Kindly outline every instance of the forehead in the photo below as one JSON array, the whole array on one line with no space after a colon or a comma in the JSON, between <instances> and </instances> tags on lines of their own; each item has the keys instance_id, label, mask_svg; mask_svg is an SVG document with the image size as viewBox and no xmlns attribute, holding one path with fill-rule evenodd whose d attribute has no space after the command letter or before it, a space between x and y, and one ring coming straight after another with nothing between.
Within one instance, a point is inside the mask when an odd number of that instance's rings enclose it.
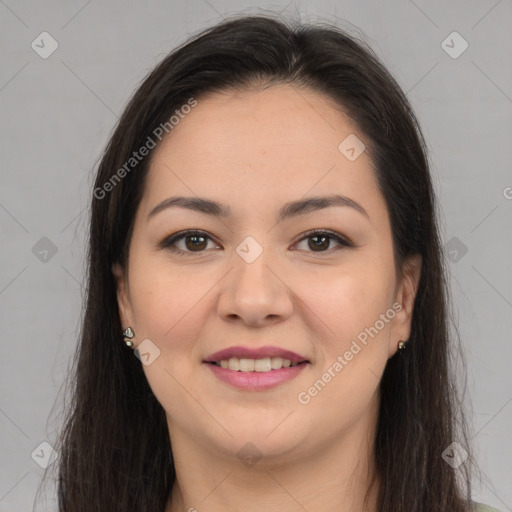
<instances>
[{"instance_id":1,"label":"forehead","mask_svg":"<svg viewBox=\"0 0 512 512\"><path fill-rule=\"evenodd\" d=\"M340 144L349 137L355 137L365 144L364 137L355 124L331 99L316 91L291 85L276 85L268 88L243 91L224 91L210 94L197 100L197 105L186 114L153 152L144 198L147 208L175 192L204 196L228 198L243 203L254 201L254 205L266 203L271 195L281 195L284 199L296 199L309 193L315 195L337 191L360 201L366 196L376 203L380 194L377 188L372 162L366 150L351 162L340 149Z\"/></svg>"},{"instance_id":2,"label":"forehead","mask_svg":"<svg viewBox=\"0 0 512 512\"><path fill-rule=\"evenodd\" d=\"M186 145L194 146L197 157L204 157L210 154L229 156L234 155L247 158L270 154L292 159L294 152L302 154L321 161L323 155L329 156L338 152L338 145L348 134L356 134L358 130L354 122L338 108L330 98L312 89L282 84L263 89L253 89L245 91L223 91L210 94L200 99L190 113L184 116L156 152L160 154L166 148L186 152Z\"/></svg>"}]
</instances>

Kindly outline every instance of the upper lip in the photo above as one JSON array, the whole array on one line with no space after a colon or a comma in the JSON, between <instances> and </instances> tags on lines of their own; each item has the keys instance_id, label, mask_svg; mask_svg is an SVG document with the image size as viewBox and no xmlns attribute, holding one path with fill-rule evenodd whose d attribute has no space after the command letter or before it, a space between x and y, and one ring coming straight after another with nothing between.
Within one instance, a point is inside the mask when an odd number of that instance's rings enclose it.
<instances>
[{"instance_id":1,"label":"upper lip","mask_svg":"<svg viewBox=\"0 0 512 512\"><path fill-rule=\"evenodd\" d=\"M257 348L251 348L240 346L235 346L218 351L208 356L203 362L208 363L214 362L218 363L222 360L228 360L235 357L249 359L261 359L265 358L278 357L289 360L293 363L298 363L306 361L308 360L306 358L292 351L273 346L265 346Z\"/></svg>"}]
</instances>

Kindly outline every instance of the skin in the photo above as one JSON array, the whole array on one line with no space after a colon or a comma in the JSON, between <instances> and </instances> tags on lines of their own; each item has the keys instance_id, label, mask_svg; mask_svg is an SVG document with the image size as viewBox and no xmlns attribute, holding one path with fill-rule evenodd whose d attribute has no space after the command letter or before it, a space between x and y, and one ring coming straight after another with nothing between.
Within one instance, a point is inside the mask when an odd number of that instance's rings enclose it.
<instances>
[{"instance_id":1,"label":"skin","mask_svg":"<svg viewBox=\"0 0 512 512\"><path fill-rule=\"evenodd\" d=\"M365 141L352 120L342 114L327 97L315 91L278 84L266 90L214 93L202 99L153 152L146 188L136 216L127 269L112 267L118 283L118 303L123 327L131 326L135 333L134 348L147 337L160 349L160 355L143 370L154 393L166 412L177 477L166 511L335 511L376 511L378 477L365 507L362 503L374 469L373 449L379 400L378 385L388 359L396 352L398 341L409 338L414 300L420 275L421 259L418 255L407 261L400 281L395 272L391 231L385 200L378 188L368 151L351 162L337 148L350 133ZM267 391L243 391L220 381L203 361L211 353L236 345L255 347L274 345L297 352L311 362L296 378ZM298 402L298 393L308 390L364 330L397 304L402 308L382 327L323 389L306 404ZM276 223L277 211L288 201L337 193L346 196L363 206L369 217L350 207L330 207ZM148 213L160 202L173 195L205 197L230 206L231 216L219 218L179 207L167 208L148 220ZM204 230L210 237L195 249L194 240L183 238L174 245L190 254L180 255L158 246L166 237L186 229ZM312 229L331 230L350 240L355 246L345 248L333 239L318 248L303 234ZM248 235L254 238L264 250L250 265L235 250ZM250 441L263 457L248 467L236 454Z\"/></svg>"}]
</instances>

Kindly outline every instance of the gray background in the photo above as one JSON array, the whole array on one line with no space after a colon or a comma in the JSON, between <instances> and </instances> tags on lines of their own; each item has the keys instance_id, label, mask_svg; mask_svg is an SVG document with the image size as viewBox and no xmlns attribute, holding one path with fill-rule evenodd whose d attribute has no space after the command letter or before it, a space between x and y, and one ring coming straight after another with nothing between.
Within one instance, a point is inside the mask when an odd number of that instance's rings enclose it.
<instances>
[{"instance_id":1,"label":"gray background","mask_svg":"<svg viewBox=\"0 0 512 512\"><path fill-rule=\"evenodd\" d=\"M362 33L405 90L422 124L430 149L433 177L442 208L442 229L454 300L454 320L467 354L468 389L472 402L473 439L484 480L475 480L475 499L512 511L512 380L511 376L512 286L511 259L512 179L512 75L510 55L512 48L512 4L511 0L461 1L321 1L269 2L202 0L168 2L28 1L0 0L0 110L1 114L0 267L1 356L0 383L0 511L30 511L44 471L39 465L52 451L42 441L53 445L59 425L59 402L67 369L74 351L81 314L87 213L94 167L118 117L132 91L161 58L190 35L236 12L256 13L280 11L294 19L335 23L356 35ZM58 49L45 60L30 46L33 41L48 52L50 40L38 37L45 30L58 42ZM470 46L456 59L448 54L462 49L463 40L446 38L456 30ZM47 510L55 510L48 490Z\"/></svg>"}]
</instances>

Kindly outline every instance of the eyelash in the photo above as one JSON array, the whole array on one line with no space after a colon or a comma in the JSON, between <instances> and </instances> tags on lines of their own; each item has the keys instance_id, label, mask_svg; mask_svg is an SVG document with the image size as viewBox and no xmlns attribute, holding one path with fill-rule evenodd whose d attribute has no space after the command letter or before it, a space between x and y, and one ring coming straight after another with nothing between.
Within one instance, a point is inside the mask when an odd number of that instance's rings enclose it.
<instances>
[{"instance_id":1,"label":"eyelash","mask_svg":"<svg viewBox=\"0 0 512 512\"><path fill-rule=\"evenodd\" d=\"M174 253L181 255L189 256L206 252L206 250L200 251L184 251L172 245L184 238L191 236L200 236L210 240L214 241L206 232L195 230L186 230L170 236L163 240L158 246L162 249L167 249ZM297 243L299 243L309 238L316 236L325 236L337 242L343 247L355 247L348 239L342 237L334 232L326 230L314 230L306 233ZM306 251L315 254L330 254L333 249L329 249L324 251Z\"/></svg>"}]
</instances>

